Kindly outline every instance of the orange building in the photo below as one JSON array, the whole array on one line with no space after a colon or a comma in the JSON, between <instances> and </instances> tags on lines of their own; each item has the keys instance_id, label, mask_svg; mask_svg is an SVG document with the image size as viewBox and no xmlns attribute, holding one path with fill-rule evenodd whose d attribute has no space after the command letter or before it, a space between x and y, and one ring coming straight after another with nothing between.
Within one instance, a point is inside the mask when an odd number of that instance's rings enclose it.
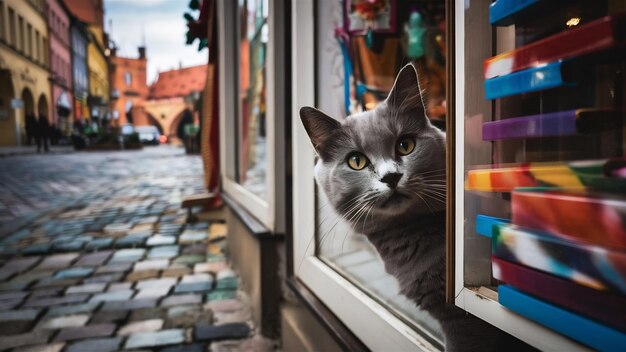
<instances>
[{"instance_id":1,"label":"orange building","mask_svg":"<svg viewBox=\"0 0 626 352\"><path fill-rule=\"evenodd\" d=\"M112 50L110 58L110 80L112 87L111 95L112 105L112 117L116 124L121 125L130 123L138 125L155 124L143 120L141 115L138 117L140 121L133 117L132 112L134 107L142 104L148 97L150 92L147 83L146 72L147 60L145 47L138 47L139 54L138 58L125 58L117 56L115 50Z\"/></svg>"}]
</instances>

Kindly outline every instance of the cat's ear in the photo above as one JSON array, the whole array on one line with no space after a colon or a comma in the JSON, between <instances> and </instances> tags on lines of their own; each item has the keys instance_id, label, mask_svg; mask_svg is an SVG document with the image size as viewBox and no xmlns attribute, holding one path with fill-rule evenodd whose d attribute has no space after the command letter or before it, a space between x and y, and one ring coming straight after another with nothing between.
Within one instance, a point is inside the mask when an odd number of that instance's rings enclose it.
<instances>
[{"instance_id":1,"label":"cat's ear","mask_svg":"<svg viewBox=\"0 0 626 352\"><path fill-rule=\"evenodd\" d=\"M300 109L300 116L305 129L310 138L315 149L319 155L321 151L320 149L325 140L332 134L332 132L340 128L341 124L336 120L320 111L311 107L304 107Z\"/></svg>"},{"instance_id":2,"label":"cat's ear","mask_svg":"<svg viewBox=\"0 0 626 352\"><path fill-rule=\"evenodd\" d=\"M416 114L425 118L424 108L416 69L412 64L406 64L400 71L397 76L393 86L386 100L387 105L390 109L395 111Z\"/></svg>"}]
</instances>

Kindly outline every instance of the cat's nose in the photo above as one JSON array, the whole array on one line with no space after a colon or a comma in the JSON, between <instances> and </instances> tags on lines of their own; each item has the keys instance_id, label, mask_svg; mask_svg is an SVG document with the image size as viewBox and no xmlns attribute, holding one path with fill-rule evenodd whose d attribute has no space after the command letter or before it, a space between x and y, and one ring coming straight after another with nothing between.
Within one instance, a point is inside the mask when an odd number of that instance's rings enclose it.
<instances>
[{"instance_id":1,"label":"cat's nose","mask_svg":"<svg viewBox=\"0 0 626 352\"><path fill-rule=\"evenodd\" d=\"M389 173L380 179L381 182L388 184L390 188L395 188L403 175L404 174L398 173Z\"/></svg>"}]
</instances>

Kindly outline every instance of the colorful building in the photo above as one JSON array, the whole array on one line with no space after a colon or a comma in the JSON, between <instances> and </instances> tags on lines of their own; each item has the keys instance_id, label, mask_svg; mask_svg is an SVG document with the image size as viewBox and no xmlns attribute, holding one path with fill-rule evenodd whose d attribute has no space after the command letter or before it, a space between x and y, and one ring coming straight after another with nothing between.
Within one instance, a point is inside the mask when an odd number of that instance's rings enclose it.
<instances>
[{"instance_id":1,"label":"colorful building","mask_svg":"<svg viewBox=\"0 0 626 352\"><path fill-rule=\"evenodd\" d=\"M146 100L149 94L149 88L147 83L146 72L147 60L145 47L138 47L139 54L138 58L127 58L116 56L116 50L111 50L110 63L110 78L112 89L111 93L112 103L112 118L119 125L138 122L133 119L132 114L133 107ZM147 122L143 124L151 124Z\"/></svg>"},{"instance_id":2,"label":"colorful building","mask_svg":"<svg viewBox=\"0 0 626 352\"><path fill-rule=\"evenodd\" d=\"M89 77L87 67L87 56L88 34L83 24L74 17L71 24L71 39L73 83L74 101L73 100L74 110L74 121L83 122L89 118L89 110L87 106L87 99L89 92Z\"/></svg>"},{"instance_id":3,"label":"colorful building","mask_svg":"<svg viewBox=\"0 0 626 352\"><path fill-rule=\"evenodd\" d=\"M50 97L48 43L48 29L46 19L44 0L2 0L0 4L0 145L7 146L28 144L31 136L30 129L26 129L27 115L30 121L40 116L50 117Z\"/></svg>"},{"instance_id":4,"label":"colorful building","mask_svg":"<svg viewBox=\"0 0 626 352\"><path fill-rule=\"evenodd\" d=\"M104 30L104 12L102 0L65 0L66 4L72 13L85 27L88 34L88 40L86 57L88 76L88 90L87 105L89 109L89 116L97 122L101 122L109 118L109 99L110 95L109 78L109 67L107 55L108 40Z\"/></svg>"},{"instance_id":5,"label":"colorful building","mask_svg":"<svg viewBox=\"0 0 626 352\"><path fill-rule=\"evenodd\" d=\"M50 35L50 76L52 100L51 123L55 124L66 136L71 131L73 103L72 64L71 38L70 31L71 19L69 11L62 0L48 0L48 28Z\"/></svg>"}]
</instances>

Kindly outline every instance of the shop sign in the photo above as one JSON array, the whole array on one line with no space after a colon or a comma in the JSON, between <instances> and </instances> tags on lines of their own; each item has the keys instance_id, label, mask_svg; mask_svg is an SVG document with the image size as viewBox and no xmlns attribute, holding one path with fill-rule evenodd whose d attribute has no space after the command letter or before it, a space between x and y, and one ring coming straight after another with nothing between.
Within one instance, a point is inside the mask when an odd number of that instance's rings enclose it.
<instances>
[{"instance_id":1,"label":"shop sign","mask_svg":"<svg viewBox=\"0 0 626 352\"><path fill-rule=\"evenodd\" d=\"M15 99L11 99L11 107L14 109L20 109L24 107L24 101L18 98L13 98Z\"/></svg>"}]
</instances>

